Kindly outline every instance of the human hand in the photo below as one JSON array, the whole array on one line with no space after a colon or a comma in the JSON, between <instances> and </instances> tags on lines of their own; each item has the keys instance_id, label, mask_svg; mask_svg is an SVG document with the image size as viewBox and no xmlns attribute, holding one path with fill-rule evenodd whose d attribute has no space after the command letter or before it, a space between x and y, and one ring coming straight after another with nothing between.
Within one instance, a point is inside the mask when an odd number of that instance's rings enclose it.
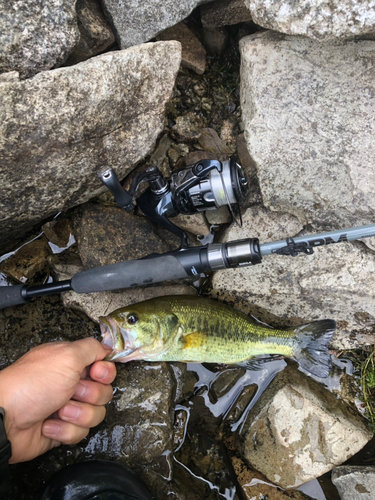
<instances>
[{"instance_id":1,"label":"human hand","mask_svg":"<svg viewBox=\"0 0 375 500\"><path fill-rule=\"evenodd\" d=\"M16 463L29 460L61 444L71 444L79 442L88 434L90 428L99 424L105 417L105 404L111 400L113 391L111 385L116 375L116 369L114 363L101 360L109 353L95 338L87 338L73 342L54 342L35 347L11 365L0 372L0 407L5 408L5 428L12 447L12 456L9 463Z\"/></svg>"}]
</instances>

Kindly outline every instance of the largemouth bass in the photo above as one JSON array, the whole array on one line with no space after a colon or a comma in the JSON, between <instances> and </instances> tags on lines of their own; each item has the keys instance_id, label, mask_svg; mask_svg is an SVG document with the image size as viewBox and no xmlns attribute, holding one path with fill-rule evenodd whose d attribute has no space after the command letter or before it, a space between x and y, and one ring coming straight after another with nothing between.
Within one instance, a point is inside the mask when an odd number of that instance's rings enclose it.
<instances>
[{"instance_id":1,"label":"largemouth bass","mask_svg":"<svg viewBox=\"0 0 375 500\"><path fill-rule=\"evenodd\" d=\"M331 366L331 361L327 346L336 327L334 320L322 320L299 326L283 329L272 328L257 322L247 315L229 306L210 299L190 296L166 296L148 300L116 310L106 317L100 317L100 325L104 343L113 350L105 359L120 362L127 362L133 360L158 361L202 362L231 364L240 364L260 355L281 355L296 360L302 368L319 377L327 377Z\"/></svg>"}]
</instances>

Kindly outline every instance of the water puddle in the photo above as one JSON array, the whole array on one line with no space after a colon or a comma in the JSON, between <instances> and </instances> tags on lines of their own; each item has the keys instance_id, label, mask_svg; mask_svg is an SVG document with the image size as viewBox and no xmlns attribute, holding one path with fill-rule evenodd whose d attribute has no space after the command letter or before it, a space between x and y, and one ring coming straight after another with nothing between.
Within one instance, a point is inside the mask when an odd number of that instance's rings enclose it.
<instances>
[{"instance_id":1,"label":"water puddle","mask_svg":"<svg viewBox=\"0 0 375 500\"><path fill-rule=\"evenodd\" d=\"M215 485L206 479L193 473L189 468L182 463L180 462L174 457L174 461L187 471L191 476L200 481L201 481L206 484L211 491L215 491L219 497L220 498L222 498L226 500L232 500L235 498L236 494L236 489L234 486L230 488L226 488L224 489L224 493L221 492L219 487Z\"/></svg>"},{"instance_id":2,"label":"water puddle","mask_svg":"<svg viewBox=\"0 0 375 500\"><path fill-rule=\"evenodd\" d=\"M183 420L183 428L179 428L179 435L174 452L176 462L186 470L196 480L198 479L209 485L210 489L216 491L220 498L233 499L235 494L241 495L238 489L236 476L229 477L232 486L224 488L214 481L210 482L207 478L197 473L196 467L183 462L185 441L188 441L187 447L191 446L192 434L204 432L208 420L207 409L212 419L212 426L220 434L223 428L222 423L226 424L226 429L233 433L240 430L248 415L265 390L277 374L290 363L279 359L265 364L263 369L259 370L242 369L242 376L235 377L240 369L226 366L191 363L187 363L187 371L195 373L197 378L193 397L175 406L175 414L180 426ZM296 489L316 500L334 500L339 499L329 477L323 477L302 485ZM341 358L333 360L333 368L328 379L312 378L323 384L328 390L339 394L342 376L353 374L353 366L350 360ZM262 481L258 479L254 479L247 485L247 489L254 487ZM217 385L227 388L222 394L217 389ZM208 460L212 449L207 451L207 457L202 460ZM265 482L266 486L277 488L271 483ZM223 379L229 379L224 383L219 381ZM326 483L324 489L320 483ZM198 455L201 450L195 449ZM330 492L327 497L325 490ZM248 392L248 398L244 397ZM226 438L221 435L220 439Z\"/></svg>"}]
</instances>

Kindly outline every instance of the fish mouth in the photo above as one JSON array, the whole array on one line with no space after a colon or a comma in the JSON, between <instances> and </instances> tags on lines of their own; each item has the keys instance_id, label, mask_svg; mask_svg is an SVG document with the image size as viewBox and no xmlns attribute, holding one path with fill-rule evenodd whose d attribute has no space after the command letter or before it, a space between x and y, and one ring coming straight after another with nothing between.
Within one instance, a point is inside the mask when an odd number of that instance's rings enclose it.
<instances>
[{"instance_id":1,"label":"fish mouth","mask_svg":"<svg viewBox=\"0 0 375 500\"><path fill-rule=\"evenodd\" d=\"M103 359L109 361L114 361L130 354L135 350L130 332L127 330L120 327L117 322L110 317L99 317L100 326L102 337L102 343L109 347L112 351Z\"/></svg>"},{"instance_id":2,"label":"fish mouth","mask_svg":"<svg viewBox=\"0 0 375 500\"><path fill-rule=\"evenodd\" d=\"M111 348L113 351L117 342L118 334L118 327L116 322L114 322L109 316L108 318L100 317L99 319L100 323L99 323L101 331L102 337L102 344L104 344Z\"/></svg>"}]
</instances>

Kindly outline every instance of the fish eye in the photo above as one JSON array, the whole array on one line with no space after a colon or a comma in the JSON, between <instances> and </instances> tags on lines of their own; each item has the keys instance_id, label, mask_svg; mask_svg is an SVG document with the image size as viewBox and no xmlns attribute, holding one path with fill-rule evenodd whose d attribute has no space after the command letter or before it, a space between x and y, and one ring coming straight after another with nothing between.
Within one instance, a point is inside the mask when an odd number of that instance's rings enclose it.
<instances>
[{"instance_id":1,"label":"fish eye","mask_svg":"<svg viewBox=\"0 0 375 500\"><path fill-rule=\"evenodd\" d=\"M130 313L127 318L127 322L131 325L135 325L138 322L139 318L137 314L135 313Z\"/></svg>"}]
</instances>

